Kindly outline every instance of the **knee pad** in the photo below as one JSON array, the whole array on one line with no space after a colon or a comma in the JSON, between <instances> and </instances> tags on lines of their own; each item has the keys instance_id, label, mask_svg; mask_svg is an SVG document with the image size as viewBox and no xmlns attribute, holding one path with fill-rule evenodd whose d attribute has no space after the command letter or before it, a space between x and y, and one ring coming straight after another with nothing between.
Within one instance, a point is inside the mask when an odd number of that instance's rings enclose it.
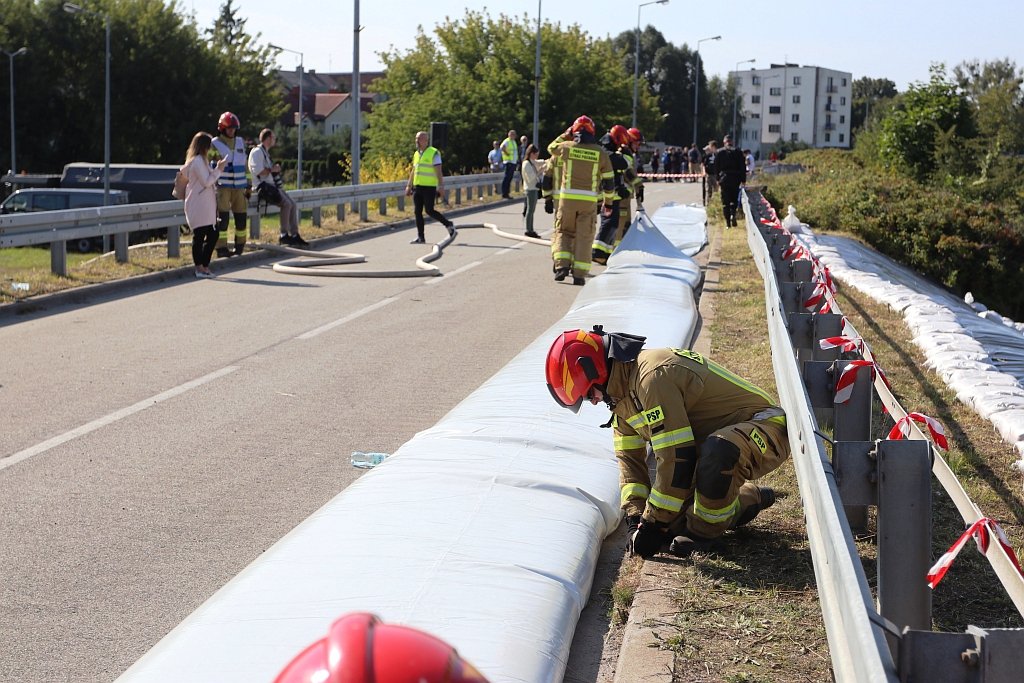
<instances>
[{"instance_id":1,"label":"knee pad","mask_svg":"<svg viewBox=\"0 0 1024 683\"><path fill-rule=\"evenodd\" d=\"M740 450L738 446L724 438L716 436L712 436L705 441L701 447L697 465L696 484L697 491L704 497L711 500L716 500L726 497L733 479L733 472L739 460Z\"/></svg>"},{"instance_id":2,"label":"knee pad","mask_svg":"<svg viewBox=\"0 0 1024 683\"><path fill-rule=\"evenodd\" d=\"M244 230L247 225L247 213L242 212L240 213L235 213L234 218L236 230Z\"/></svg>"}]
</instances>

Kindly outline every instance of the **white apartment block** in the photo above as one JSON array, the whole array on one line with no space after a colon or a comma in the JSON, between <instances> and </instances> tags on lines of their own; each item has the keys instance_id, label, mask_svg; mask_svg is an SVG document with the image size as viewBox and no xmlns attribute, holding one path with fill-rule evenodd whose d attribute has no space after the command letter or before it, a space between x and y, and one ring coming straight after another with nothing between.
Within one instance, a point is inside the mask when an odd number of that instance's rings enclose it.
<instances>
[{"instance_id":1,"label":"white apartment block","mask_svg":"<svg viewBox=\"0 0 1024 683\"><path fill-rule=\"evenodd\" d=\"M852 99L852 73L818 67L790 64L772 64L770 68L730 72L737 86L739 115L737 124L739 136L736 147L760 150L762 159L772 145L782 141L803 142L816 148L830 147L849 148Z\"/></svg>"}]
</instances>

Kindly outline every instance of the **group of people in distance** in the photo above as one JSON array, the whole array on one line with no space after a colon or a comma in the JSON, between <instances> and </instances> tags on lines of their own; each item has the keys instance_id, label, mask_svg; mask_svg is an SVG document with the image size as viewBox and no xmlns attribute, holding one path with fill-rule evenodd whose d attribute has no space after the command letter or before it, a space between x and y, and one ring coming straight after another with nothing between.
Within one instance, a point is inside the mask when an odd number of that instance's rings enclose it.
<instances>
[{"instance_id":1,"label":"group of people in distance","mask_svg":"<svg viewBox=\"0 0 1024 683\"><path fill-rule=\"evenodd\" d=\"M187 179L184 201L186 221L193 235L192 254L197 278L215 277L209 266L215 252L220 258L243 254L248 237L247 214L250 195L255 192L262 200L280 207L280 244L303 248L309 245L298 233L299 216L297 205L283 187L280 164L271 160L270 151L276 141L273 131L265 128L259 135L259 143L247 152L245 140L237 135L240 125L238 117L230 112L223 112L218 121L218 136L203 132L195 133L187 150L185 162L180 171ZM229 226L233 215L234 221L233 245L229 243ZM253 180L247 180L247 171Z\"/></svg>"}]
</instances>

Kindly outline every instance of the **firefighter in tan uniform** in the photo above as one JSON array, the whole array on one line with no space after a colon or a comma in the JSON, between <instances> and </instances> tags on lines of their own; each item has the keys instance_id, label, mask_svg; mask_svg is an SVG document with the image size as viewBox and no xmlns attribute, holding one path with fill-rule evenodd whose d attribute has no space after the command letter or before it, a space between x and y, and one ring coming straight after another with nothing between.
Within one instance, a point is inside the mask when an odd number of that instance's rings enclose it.
<instances>
[{"instance_id":1,"label":"firefighter in tan uniform","mask_svg":"<svg viewBox=\"0 0 1024 683\"><path fill-rule=\"evenodd\" d=\"M790 454L784 414L767 393L694 351L668 348L643 349L644 338L620 333L606 333L597 325L592 332L577 329L560 334L548 352L546 367L547 384L555 400L575 412L584 401L604 401L613 412L614 446L620 469L621 504L626 514L632 551L646 559L668 546L671 553L684 557L730 529L747 523L775 501L774 490L749 483L778 468ZM653 450L657 466L655 480L651 483L647 463L648 446Z\"/></svg>"},{"instance_id":2,"label":"firefighter in tan uniform","mask_svg":"<svg viewBox=\"0 0 1024 683\"><path fill-rule=\"evenodd\" d=\"M631 146L632 139L626 128L617 124L600 140L608 151L613 170L613 179L614 195L610 212L603 213L600 220L598 233L593 243L592 256L593 262L603 265L607 263L609 256L621 241L630 220L630 210L629 205L637 180Z\"/></svg>"},{"instance_id":3,"label":"firefighter in tan uniform","mask_svg":"<svg viewBox=\"0 0 1024 683\"><path fill-rule=\"evenodd\" d=\"M591 268L591 250L596 231L597 202L610 206L613 199L613 173L608 153L596 143L594 123L588 116L580 116L568 130L548 147L551 157L547 164L542 187L553 192L552 197L558 203L552 239L552 250L554 277L555 281L562 281L572 272L574 285L583 285L587 274ZM556 185L552 178L559 178Z\"/></svg>"}]
</instances>

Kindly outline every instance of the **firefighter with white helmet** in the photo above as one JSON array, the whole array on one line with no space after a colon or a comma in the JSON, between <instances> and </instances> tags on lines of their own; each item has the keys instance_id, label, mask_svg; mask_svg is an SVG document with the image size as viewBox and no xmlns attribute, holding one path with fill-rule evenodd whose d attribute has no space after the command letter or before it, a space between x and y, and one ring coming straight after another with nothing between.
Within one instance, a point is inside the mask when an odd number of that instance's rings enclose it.
<instances>
[{"instance_id":1,"label":"firefighter with white helmet","mask_svg":"<svg viewBox=\"0 0 1024 683\"><path fill-rule=\"evenodd\" d=\"M550 348L546 361L547 387L558 404L576 412L584 401L606 403L611 410L615 452L619 463L621 504L626 514L631 551L646 559L665 549L681 557L706 546L725 531L746 524L775 501L774 490L750 483L780 466L790 454L784 413L767 393L693 350L668 348L644 349L644 337L620 333L605 333L599 325L591 331L573 330L560 334ZM648 446L652 449L658 465L653 483L647 465Z\"/></svg>"},{"instance_id":2,"label":"firefighter with white helmet","mask_svg":"<svg viewBox=\"0 0 1024 683\"><path fill-rule=\"evenodd\" d=\"M247 238L247 213L249 194L249 183L246 177L248 159L244 139L237 134L240 127L240 122L237 116L231 112L223 112L218 121L218 136L213 139L213 147L221 158L228 158L228 162L217 183L218 238L216 246L218 256L223 257L243 253ZM229 219L233 213L234 219L234 240L229 240ZM232 241L234 246L233 253L228 243Z\"/></svg>"},{"instance_id":3,"label":"firefighter with white helmet","mask_svg":"<svg viewBox=\"0 0 1024 683\"><path fill-rule=\"evenodd\" d=\"M603 207L610 207L614 198L613 171L608 154L596 141L594 122L588 116L579 116L568 130L547 147L551 155L546 167L542 189L549 193L558 206L552 238L552 250L554 277L555 281L564 281L571 271L574 285L583 285L591 267L592 245L596 231L597 204L602 201Z\"/></svg>"},{"instance_id":4,"label":"firefighter with white helmet","mask_svg":"<svg viewBox=\"0 0 1024 683\"><path fill-rule=\"evenodd\" d=\"M478 670L459 656L456 650L442 640L414 628L383 622L371 613L351 613L336 620L325 637L313 643L296 656L275 679L273 683L488 683Z\"/></svg>"}]
</instances>

